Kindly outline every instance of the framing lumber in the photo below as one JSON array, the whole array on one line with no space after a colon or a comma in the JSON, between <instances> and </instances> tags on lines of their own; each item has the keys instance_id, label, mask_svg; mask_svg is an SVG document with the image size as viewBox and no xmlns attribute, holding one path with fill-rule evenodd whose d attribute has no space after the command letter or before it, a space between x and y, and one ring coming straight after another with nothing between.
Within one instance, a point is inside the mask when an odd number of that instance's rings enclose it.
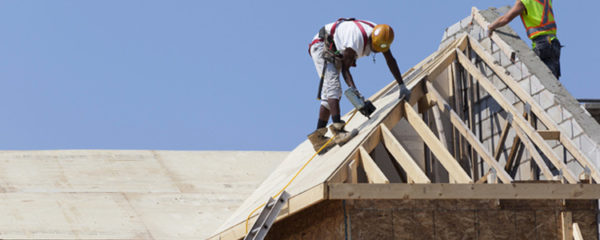
<instances>
[{"instance_id":1,"label":"framing lumber","mask_svg":"<svg viewBox=\"0 0 600 240\"><path fill-rule=\"evenodd\" d=\"M513 143L510 151L508 156L506 160L505 170L509 172L512 172L513 165L515 162L516 157L518 154L519 148L521 144L521 142L519 136L515 136L513 140Z\"/></svg>"},{"instance_id":2,"label":"framing lumber","mask_svg":"<svg viewBox=\"0 0 600 240\"><path fill-rule=\"evenodd\" d=\"M562 212L561 213L561 224L562 240L573 240L573 229L572 216L572 212L568 211L564 211Z\"/></svg>"},{"instance_id":3,"label":"framing lumber","mask_svg":"<svg viewBox=\"0 0 600 240\"><path fill-rule=\"evenodd\" d=\"M516 58L516 54L515 52L511 50L510 46L499 37L497 33L496 34L492 34L491 39L495 43L496 43L508 58L510 58L511 62L514 62ZM484 30L488 29L489 23L485 19L479 12L479 11L476 7L472 7L472 14L473 20L475 20Z\"/></svg>"},{"instance_id":4,"label":"framing lumber","mask_svg":"<svg viewBox=\"0 0 600 240\"><path fill-rule=\"evenodd\" d=\"M351 161L350 162L348 165L348 175L347 182L355 184L358 183L358 163L357 159L355 159Z\"/></svg>"},{"instance_id":5,"label":"framing lumber","mask_svg":"<svg viewBox=\"0 0 600 240\"><path fill-rule=\"evenodd\" d=\"M490 94L503 109L509 112L513 115L513 121L516 125L521 127L528 136L547 156L554 165L563 172L565 179L570 183L577 183L577 180L572 173L560 159L553 150L537 132L527 122L518 112L512 104L509 104L502 94L495 87L469 60L458 48L457 51L459 61L467 71L477 79L482 87Z\"/></svg>"},{"instance_id":6,"label":"framing lumber","mask_svg":"<svg viewBox=\"0 0 600 240\"><path fill-rule=\"evenodd\" d=\"M386 184L390 182L387 178L379 168L364 147L359 147L359 148L361 159L362 164L365 170L369 183L376 183L374 184L381 183Z\"/></svg>"},{"instance_id":7,"label":"framing lumber","mask_svg":"<svg viewBox=\"0 0 600 240\"><path fill-rule=\"evenodd\" d=\"M439 139L438 139L410 105L404 102L404 112L407 119L410 125L414 128L424 141L440 162L445 168L448 172L450 176L455 179L459 183L469 183L474 182L454 158L442 144Z\"/></svg>"},{"instance_id":8,"label":"framing lumber","mask_svg":"<svg viewBox=\"0 0 600 240\"><path fill-rule=\"evenodd\" d=\"M596 184L571 184L549 183L524 183L502 184L446 184L440 183L422 184L350 184L331 183L329 185L329 199L544 199L553 200L576 199L585 199L592 200L600 198L600 185Z\"/></svg>"},{"instance_id":9,"label":"framing lumber","mask_svg":"<svg viewBox=\"0 0 600 240\"><path fill-rule=\"evenodd\" d=\"M471 145L474 150L482 157L485 162L495 169L498 176L504 183L509 183L513 181L512 177L506 172L477 138L468 128L458 115L442 97L439 93L433 86L430 82L426 82L427 88L437 102L437 106L442 110L446 111L450 116L450 120L453 125L465 138Z\"/></svg>"},{"instance_id":10,"label":"framing lumber","mask_svg":"<svg viewBox=\"0 0 600 240\"><path fill-rule=\"evenodd\" d=\"M574 223L572 224L573 234L573 239L576 240L584 240L579 226L578 223Z\"/></svg>"},{"instance_id":11,"label":"framing lumber","mask_svg":"<svg viewBox=\"0 0 600 240\"><path fill-rule=\"evenodd\" d=\"M546 140L560 140L560 131L550 130L538 130L538 134L543 138Z\"/></svg>"},{"instance_id":12,"label":"framing lumber","mask_svg":"<svg viewBox=\"0 0 600 240\"><path fill-rule=\"evenodd\" d=\"M520 86L513 78L506 74L504 68L494 64L494 58L487 52L483 48L478 42L469 37L469 42L473 49L507 86L525 103L531 105L531 110L546 127L552 131L559 131L560 135L559 140L563 145L571 154L584 168L587 167L591 170L592 177L596 182L600 182L600 174L597 168L582 152L573 142L570 138L560 131L559 127L535 101L532 96L523 90ZM509 47L498 44L500 42L506 44L501 40L496 42L501 49L505 49Z\"/></svg>"},{"instance_id":13,"label":"framing lumber","mask_svg":"<svg viewBox=\"0 0 600 240\"><path fill-rule=\"evenodd\" d=\"M553 178L553 174L545 163L544 159L542 157L537 150L532 142L527 137L519 127L515 126L515 131L520 140L531 155L534 161L536 162L542 173L546 178L548 180L552 180Z\"/></svg>"},{"instance_id":14,"label":"framing lumber","mask_svg":"<svg viewBox=\"0 0 600 240\"><path fill-rule=\"evenodd\" d=\"M508 136L509 131L511 126L512 119L511 118L513 117L509 117L506 121L506 122L502 131L498 144L495 149L494 154L494 158L497 162L498 161L502 153L503 147L505 143Z\"/></svg>"},{"instance_id":15,"label":"framing lumber","mask_svg":"<svg viewBox=\"0 0 600 240\"><path fill-rule=\"evenodd\" d=\"M413 159L403 146L397 140L386 126L382 125L381 128L383 138L383 142L385 146L395 159L401 167L405 170L407 174L414 183L431 183L430 179L427 176Z\"/></svg>"}]
</instances>

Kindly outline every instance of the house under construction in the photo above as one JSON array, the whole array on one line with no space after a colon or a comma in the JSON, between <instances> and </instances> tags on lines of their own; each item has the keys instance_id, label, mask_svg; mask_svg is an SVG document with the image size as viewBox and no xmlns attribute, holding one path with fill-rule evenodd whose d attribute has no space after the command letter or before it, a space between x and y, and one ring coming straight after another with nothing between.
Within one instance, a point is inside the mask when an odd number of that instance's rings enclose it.
<instances>
[{"instance_id":1,"label":"house under construction","mask_svg":"<svg viewBox=\"0 0 600 240\"><path fill-rule=\"evenodd\" d=\"M393 82L370 98L378 109L370 119L351 113L345 116L349 128L359 128L360 134L342 147L337 146L322 155L316 155L308 141L298 146L287 157L214 234L210 239L240 239L253 230L260 231L252 227L269 197L277 198L284 192L289 195L266 235L267 239L572 239L598 239L598 200L600 196L599 173L600 147L600 125L562 86L551 72L510 27L500 28L490 39L485 33L488 24L500 15L495 9L480 11L474 8L471 16L446 29L440 49L405 73L404 78L412 92L410 101L397 100L397 84Z\"/></svg>"},{"instance_id":2,"label":"house under construction","mask_svg":"<svg viewBox=\"0 0 600 240\"><path fill-rule=\"evenodd\" d=\"M499 28L490 39L483 29L500 15L496 9L480 11L474 8L471 15L447 29L438 50L406 72L403 77L413 95L406 101L398 101L397 82L392 82L370 98L378 110L368 119L353 111L344 116L349 128L357 128L360 134L344 145L334 147L324 154L317 156L308 140L290 152L211 152L78 150L70 151L0 151L0 239L241 239L249 234L264 233L268 239L599 239L598 200L600 196L600 127L600 102L593 99L579 101L572 97L550 71L510 27ZM257 220L275 206L268 221ZM269 198L285 200L269 204Z\"/></svg>"}]
</instances>

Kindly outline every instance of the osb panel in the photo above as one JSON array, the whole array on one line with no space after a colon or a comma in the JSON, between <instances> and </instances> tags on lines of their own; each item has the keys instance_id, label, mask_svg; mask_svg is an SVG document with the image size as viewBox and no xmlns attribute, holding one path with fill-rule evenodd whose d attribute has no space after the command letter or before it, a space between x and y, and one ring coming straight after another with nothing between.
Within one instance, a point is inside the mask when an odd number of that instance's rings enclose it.
<instances>
[{"instance_id":1,"label":"osb panel","mask_svg":"<svg viewBox=\"0 0 600 240\"><path fill-rule=\"evenodd\" d=\"M440 210L467 210L488 209L493 209L498 208L496 200L435 200L436 208Z\"/></svg>"},{"instance_id":2,"label":"osb panel","mask_svg":"<svg viewBox=\"0 0 600 240\"><path fill-rule=\"evenodd\" d=\"M394 239L399 240L417 240L421 239L426 240L434 239L435 237L433 229L434 229L434 211L428 210L421 211L399 210L394 210L393 213L393 227Z\"/></svg>"},{"instance_id":3,"label":"osb panel","mask_svg":"<svg viewBox=\"0 0 600 240\"><path fill-rule=\"evenodd\" d=\"M536 239L536 224L535 226L536 220L535 211L531 210L531 211L524 210L520 211L513 211L515 214L516 224L515 222L516 228L516 239Z\"/></svg>"},{"instance_id":4,"label":"osb panel","mask_svg":"<svg viewBox=\"0 0 600 240\"><path fill-rule=\"evenodd\" d=\"M352 209L350 213L351 227L351 232L352 239L363 239L367 240L372 239L376 240L379 239L393 239L393 227L392 210Z\"/></svg>"},{"instance_id":5,"label":"osb panel","mask_svg":"<svg viewBox=\"0 0 600 240\"><path fill-rule=\"evenodd\" d=\"M567 200L566 203L566 208L572 211L575 210L593 210L597 209L598 205L597 201L583 200Z\"/></svg>"},{"instance_id":6,"label":"osb panel","mask_svg":"<svg viewBox=\"0 0 600 240\"><path fill-rule=\"evenodd\" d=\"M275 240L284 239L296 240L311 239L320 239L329 240L344 239L345 235L345 231L343 207L342 201L325 201L310 208L274 224L268 234L266 239L271 239Z\"/></svg>"},{"instance_id":7,"label":"osb panel","mask_svg":"<svg viewBox=\"0 0 600 240\"><path fill-rule=\"evenodd\" d=\"M471 210L464 211L462 210L456 210L454 211L437 211L435 215L434 226L436 239L446 240L451 240L458 239L467 240L476 239L475 216L475 211Z\"/></svg>"},{"instance_id":8,"label":"osb panel","mask_svg":"<svg viewBox=\"0 0 600 240\"><path fill-rule=\"evenodd\" d=\"M598 239L598 232L596 220L597 217L595 211L583 211L577 210L579 211L572 211L572 223L578 223L583 237L585 239Z\"/></svg>"},{"instance_id":9,"label":"osb panel","mask_svg":"<svg viewBox=\"0 0 600 240\"><path fill-rule=\"evenodd\" d=\"M481 211L477 211L478 237L478 239L512 239L516 235L515 216L515 212L513 211L489 210L491 211L483 210Z\"/></svg>"},{"instance_id":10,"label":"osb panel","mask_svg":"<svg viewBox=\"0 0 600 240\"><path fill-rule=\"evenodd\" d=\"M294 215L276 224L268 235L269 239L346 239L346 232L354 239L441 239L541 239L561 239L560 212L565 210L573 212L573 221L579 224L585 239L597 239L596 209L589 209L595 201L567 202L566 208L561 201L530 200L524 201L471 200L355 200L346 202L347 226L345 222L342 201L326 201Z\"/></svg>"},{"instance_id":11,"label":"osb panel","mask_svg":"<svg viewBox=\"0 0 600 240\"><path fill-rule=\"evenodd\" d=\"M538 239L559 239L561 224L560 226L559 212L555 211L540 210L536 212L536 223L535 228Z\"/></svg>"},{"instance_id":12,"label":"osb panel","mask_svg":"<svg viewBox=\"0 0 600 240\"><path fill-rule=\"evenodd\" d=\"M367 209L390 210L395 209L398 210L410 210L414 209L415 205L415 200L361 200L359 201L354 201L353 208L362 209Z\"/></svg>"},{"instance_id":13,"label":"osb panel","mask_svg":"<svg viewBox=\"0 0 600 240\"><path fill-rule=\"evenodd\" d=\"M500 208L508 210L529 210L533 209L540 210L559 210L564 209L563 205L562 200L500 200Z\"/></svg>"}]
</instances>

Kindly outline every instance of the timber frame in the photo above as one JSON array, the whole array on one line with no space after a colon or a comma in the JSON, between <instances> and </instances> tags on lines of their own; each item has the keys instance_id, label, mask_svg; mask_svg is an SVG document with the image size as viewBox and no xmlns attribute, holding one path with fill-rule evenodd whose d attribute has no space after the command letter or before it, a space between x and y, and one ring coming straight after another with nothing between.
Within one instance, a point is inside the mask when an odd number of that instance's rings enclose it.
<instances>
[{"instance_id":1,"label":"timber frame","mask_svg":"<svg viewBox=\"0 0 600 240\"><path fill-rule=\"evenodd\" d=\"M565 199L580 199L595 200L600 199L600 173L597 168L548 115L542 108L496 61L479 42L468 35L464 35L405 73L403 77L410 80L407 85L412 91L411 98L406 101L395 100L376 127L360 130L369 132L329 177L326 181L291 197L278 219L284 218L325 200L382 199ZM459 114L467 109L472 112L473 95L461 97L456 77L462 74L473 81L467 85L471 88L463 94L470 94L481 89L487 92L507 114L497 146L484 146L476 134L471 114ZM447 175L445 181L435 177L435 173L426 169L414 159L405 146L395 137L392 129L403 120L419 135L426 147L423 153ZM486 65L527 107L527 111L518 110L473 62ZM402 181L391 181L371 155L378 146L383 146L396 166L397 175L403 176ZM533 171L529 179L515 179L514 173L521 166L515 163L519 157L519 148L529 153L538 171ZM555 141L561 144L582 168L586 169L585 174L577 175L567 167L563 158L555 153L548 141ZM244 221L214 236L210 239L238 239L244 236ZM512 149L505 163L499 161L502 146L511 132L516 136ZM396 83L392 82L369 99L374 102L395 89ZM448 74L450 89L441 89L433 82L441 74ZM498 38L492 38L502 51L514 60L514 53ZM489 24L475 12L473 20L483 27ZM575 235L578 230L577 223L564 223ZM531 123L535 116L543 126L535 126ZM444 128L443 120L450 123L451 129ZM259 213L255 213L249 220L250 225ZM454 140L452 144L448 144L446 134ZM470 100L460 105L461 99Z\"/></svg>"}]
</instances>

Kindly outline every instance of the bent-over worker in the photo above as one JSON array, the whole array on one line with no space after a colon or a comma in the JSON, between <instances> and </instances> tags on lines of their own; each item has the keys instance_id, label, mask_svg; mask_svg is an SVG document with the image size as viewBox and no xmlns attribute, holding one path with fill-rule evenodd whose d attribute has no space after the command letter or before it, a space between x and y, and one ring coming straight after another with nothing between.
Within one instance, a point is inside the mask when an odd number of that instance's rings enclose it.
<instances>
[{"instance_id":1,"label":"bent-over worker","mask_svg":"<svg viewBox=\"0 0 600 240\"><path fill-rule=\"evenodd\" d=\"M400 98L408 98L410 92L405 86L397 63L390 50L390 46L394 38L394 33L390 25L382 24L377 25L369 21L342 18L332 23L326 24L313 39L309 46L309 52L314 62L317 72L321 78L320 95L321 102L316 132L307 135L316 152L330 139L325 136L329 117L331 116L333 123L329 128L335 136L335 142L341 145L345 143L358 133L356 129L349 132L344 129L345 122L340 119L340 109L339 102L342 95L342 90L340 80L340 71L346 83L352 90L359 94L350 71L350 67L355 67L358 58L379 52L383 53L390 71L400 87Z\"/></svg>"}]
</instances>

